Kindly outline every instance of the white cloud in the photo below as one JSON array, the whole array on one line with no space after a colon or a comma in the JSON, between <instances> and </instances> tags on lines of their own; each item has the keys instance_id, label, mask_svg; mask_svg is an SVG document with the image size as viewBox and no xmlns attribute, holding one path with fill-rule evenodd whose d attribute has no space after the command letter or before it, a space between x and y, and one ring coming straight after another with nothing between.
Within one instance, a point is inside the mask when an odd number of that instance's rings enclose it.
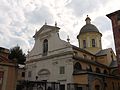
<instances>
[{"instance_id":1,"label":"white cloud","mask_svg":"<svg viewBox=\"0 0 120 90\"><path fill-rule=\"evenodd\" d=\"M105 4L109 1L107 0L91 0L93 1L89 0L72 0L70 4L68 4L68 8L72 8L73 10L73 14L74 14L78 17L82 16L83 15L84 15L94 12L98 11L100 8L101 7L105 5L107 5Z\"/></svg>"},{"instance_id":2,"label":"white cloud","mask_svg":"<svg viewBox=\"0 0 120 90\"><path fill-rule=\"evenodd\" d=\"M109 22L109 19L105 16L100 16L96 18L93 22L94 24L95 22L95 24L99 29L103 34L105 31L111 31L112 29L111 22Z\"/></svg>"},{"instance_id":3,"label":"white cloud","mask_svg":"<svg viewBox=\"0 0 120 90\"><path fill-rule=\"evenodd\" d=\"M34 41L32 37L34 34L36 29L38 30L44 24L45 20L51 25L52 24L56 21L58 22L58 26L61 28L60 33L61 38L65 40L67 39L67 35L69 35L70 39L70 42L75 45L79 45L78 44L76 36L79 34L80 29L85 23L84 19L85 20L87 13L91 17L93 24L95 24L100 30L103 34L103 41L104 45L103 48L107 48L112 47L114 48L112 32L111 23L110 21L105 15L119 9L120 7L119 2L120 4L120 1L118 0L71 0L0 0L0 26L1 24L0 31L0 46L10 48L17 45L17 44L21 46L26 53L28 49L31 49L34 44ZM110 40L109 41L106 39L110 38Z\"/></svg>"},{"instance_id":4,"label":"white cloud","mask_svg":"<svg viewBox=\"0 0 120 90\"><path fill-rule=\"evenodd\" d=\"M43 21L44 23L46 19L49 23L52 23L53 22L53 18L51 12L50 14L49 8L48 8L44 6L40 7L36 7L34 11L30 12L28 12L26 13L25 11L25 16L29 23L34 24L43 24Z\"/></svg>"},{"instance_id":5,"label":"white cloud","mask_svg":"<svg viewBox=\"0 0 120 90\"><path fill-rule=\"evenodd\" d=\"M113 32L111 31L105 31L103 34L102 41L102 45L103 49L108 48L112 48L115 52L115 47L113 41L114 43Z\"/></svg>"}]
</instances>

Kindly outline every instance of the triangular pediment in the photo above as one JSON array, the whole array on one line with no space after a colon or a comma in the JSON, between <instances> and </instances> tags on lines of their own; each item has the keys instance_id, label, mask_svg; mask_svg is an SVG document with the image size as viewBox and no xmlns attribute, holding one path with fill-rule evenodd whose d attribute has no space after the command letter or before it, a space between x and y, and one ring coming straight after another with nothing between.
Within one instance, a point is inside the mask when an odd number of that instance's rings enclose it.
<instances>
[{"instance_id":1,"label":"triangular pediment","mask_svg":"<svg viewBox=\"0 0 120 90\"><path fill-rule=\"evenodd\" d=\"M43 25L39 30L39 32L38 30L34 36L33 35L34 38L40 35L41 34L48 33L46 32L51 32L55 30L59 30L60 28L55 26L45 25Z\"/></svg>"}]
</instances>

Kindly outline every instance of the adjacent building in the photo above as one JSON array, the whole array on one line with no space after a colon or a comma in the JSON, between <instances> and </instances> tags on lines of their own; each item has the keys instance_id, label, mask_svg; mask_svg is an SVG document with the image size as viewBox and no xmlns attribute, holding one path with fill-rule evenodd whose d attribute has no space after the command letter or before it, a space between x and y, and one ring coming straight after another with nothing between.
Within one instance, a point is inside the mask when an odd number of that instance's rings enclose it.
<instances>
[{"instance_id":1,"label":"adjacent building","mask_svg":"<svg viewBox=\"0 0 120 90\"><path fill-rule=\"evenodd\" d=\"M77 37L79 45L79 47L70 44L69 39L66 41L60 39L59 32L60 28L55 24L55 26L46 25L46 24L41 27L39 31L36 32L34 36L35 42L34 46L27 56L26 67L26 74L25 79L29 81L39 81L56 82L60 83L60 90L120 90L120 78L118 75L117 60L112 48L102 49L101 39L102 35L98 29L95 25L91 24L91 19L87 16L86 20L85 18L86 23L80 30L80 31Z\"/></svg>"},{"instance_id":2,"label":"adjacent building","mask_svg":"<svg viewBox=\"0 0 120 90\"><path fill-rule=\"evenodd\" d=\"M111 19L112 22L113 32L115 44L115 46L117 57L119 69L119 74L120 72L120 10L116 11L107 15L107 17Z\"/></svg>"},{"instance_id":3,"label":"adjacent building","mask_svg":"<svg viewBox=\"0 0 120 90\"><path fill-rule=\"evenodd\" d=\"M5 48L1 47L0 48L0 90L16 90L16 85L17 77L16 68L16 64L8 59L9 50Z\"/></svg>"}]
</instances>

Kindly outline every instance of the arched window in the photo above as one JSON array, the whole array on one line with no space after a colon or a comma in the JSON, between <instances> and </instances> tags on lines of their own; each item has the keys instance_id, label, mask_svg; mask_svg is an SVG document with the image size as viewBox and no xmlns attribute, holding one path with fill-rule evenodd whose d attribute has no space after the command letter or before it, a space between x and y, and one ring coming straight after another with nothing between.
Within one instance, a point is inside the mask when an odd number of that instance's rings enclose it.
<instances>
[{"instance_id":1,"label":"arched window","mask_svg":"<svg viewBox=\"0 0 120 90\"><path fill-rule=\"evenodd\" d=\"M74 66L74 71L78 71L82 70L82 67L80 63L78 62L76 62Z\"/></svg>"},{"instance_id":2,"label":"arched window","mask_svg":"<svg viewBox=\"0 0 120 90\"><path fill-rule=\"evenodd\" d=\"M100 69L98 68L96 68L96 73L101 73Z\"/></svg>"},{"instance_id":3,"label":"arched window","mask_svg":"<svg viewBox=\"0 0 120 90\"><path fill-rule=\"evenodd\" d=\"M108 74L107 70L104 70L103 72L104 74Z\"/></svg>"},{"instance_id":4,"label":"arched window","mask_svg":"<svg viewBox=\"0 0 120 90\"><path fill-rule=\"evenodd\" d=\"M43 42L43 55L47 55L48 49L48 40L46 38Z\"/></svg>"},{"instance_id":5,"label":"arched window","mask_svg":"<svg viewBox=\"0 0 120 90\"><path fill-rule=\"evenodd\" d=\"M95 47L95 39L92 39L92 47Z\"/></svg>"},{"instance_id":6,"label":"arched window","mask_svg":"<svg viewBox=\"0 0 120 90\"><path fill-rule=\"evenodd\" d=\"M83 48L86 48L86 40L83 40Z\"/></svg>"}]
</instances>

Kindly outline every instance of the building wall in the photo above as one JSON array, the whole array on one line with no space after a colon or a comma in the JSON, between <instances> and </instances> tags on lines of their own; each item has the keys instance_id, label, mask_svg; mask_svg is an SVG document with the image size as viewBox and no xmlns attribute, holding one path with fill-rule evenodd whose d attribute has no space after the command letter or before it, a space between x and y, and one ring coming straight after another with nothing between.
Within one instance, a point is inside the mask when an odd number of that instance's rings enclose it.
<instances>
[{"instance_id":1,"label":"building wall","mask_svg":"<svg viewBox=\"0 0 120 90\"><path fill-rule=\"evenodd\" d=\"M8 67L6 67L0 66L0 71L3 72L3 77L2 84L1 87L2 85L2 90L6 90L7 78L8 71Z\"/></svg>"},{"instance_id":2,"label":"building wall","mask_svg":"<svg viewBox=\"0 0 120 90\"><path fill-rule=\"evenodd\" d=\"M18 72L17 79L18 81L23 80L25 80L25 68L23 67L24 68L19 68L17 72Z\"/></svg>"},{"instance_id":3,"label":"building wall","mask_svg":"<svg viewBox=\"0 0 120 90\"><path fill-rule=\"evenodd\" d=\"M111 19L112 23L113 32L115 44L115 46L117 57L118 62L119 66L119 73L120 71L120 17L119 19L120 15L120 10L116 11L107 15L107 17Z\"/></svg>"},{"instance_id":4,"label":"building wall","mask_svg":"<svg viewBox=\"0 0 120 90\"><path fill-rule=\"evenodd\" d=\"M82 34L78 37L79 47L84 49L94 54L95 54L102 49L101 42L101 34L99 33L94 32L90 33L86 33ZM92 39L95 39L95 43L96 41L95 46L97 47L92 47ZM83 48L83 40L86 40L86 48Z\"/></svg>"},{"instance_id":5,"label":"building wall","mask_svg":"<svg viewBox=\"0 0 120 90\"><path fill-rule=\"evenodd\" d=\"M82 58L85 58L90 60L95 61L95 57L96 58L94 55L83 52L82 51L74 50L74 55L78 56Z\"/></svg>"},{"instance_id":6,"label":"building wall","mask_svg":"<svg viewBox=\"0 0 120 90\"><path fill-rule=\"evenodd\" d=\"M105 65L110 66L110 65L112 61L116 61L117 60L115 54L111 48L109 48L106 50L106 54L104 55L103 55L96 57L96 61L100 63Z\"/></svg>"},{"instance_id":7,"label":"building wall","mask_svg":"<svg viewBox=\"0 0 120 90\"><path fill-rule=\"evenodd\" d=\"M64 41L60 39L58 31L58 29L49 28L45 28L45 31L43 28L39 34L39 30L38 33L38 35L35 39L35 43L33 48L29 53L27 56L27 61L32 60L38 58L42 58L43 56L43 42L46 38L48 41L48 51L47 56L48 56L61 53L62 52L71 51L72 49L70 43Z\"/></svg>"},{"instance_id":8,"label":"building wall","mask_svg":"<svg viewBox=\"0 0 120 90\"><path fill-rule=\"evenodd\" d=\"M74 82L78 84L88 84L88 75L74 75L73 78L73 82Z\"/></svg>"},{"instance_id":9,"label":"building wall","mask_svg":"<svg viewBox=\"0 0 120 90\"><path fill-rule=\"evenodd\" d=\"M27 64L26 69L27 73L26 71L26 80L38 81L47 80L49 82L59 82L60 84L64 84L66 89L67 90L67 83L73 83L73 77L72 79L73 75L72 76L73 72L73 63L71 57L71 55L65 55L67 56L62 56L53 58L51 59L41 60L37 62ZM65 68L65 72L64 74L60 74L60 67L64 67ZM28 72L31 71L32 73L31 77L28 77ZM38 77L36 80L36 76Z\"/></svg>"},{"instance_id":10,"label":"building wall","mask_svg":"<svg viewBox=\"0 0 120 90\"><path fill-rule=\"evenodd\" d=\"M107 82L106 90L119 90L120 88L120 80L111 78L106 78L106 84Z\"/></svg>"},{"instance_id":11,"label":"building wall","mask_svg":"<svg viewBox=\"0 0 120 90\"><path fill-rule=\"evenodd\" d=\"M73 71L73 65L70 57L72 56L70 55L65 55L67 56L56 57L51 59L47 59L43 61L44 60L41 60L37 62L27 64L26 69L27 70L26 77L27 80L31 80L35 81L36 79L36 76L38 76L38 79L36 80L41 80L54 81L56 82L61 81L71 82L71 78ZM60 68L61 66L65 67L65 74L60 74ZM28 72L31 71L32 71L32 75L29 79L28 75ZM43 72L40 71L44 70L43 71ZM49 71L49 73L46 72Z\"/></svg>"},{"instance_id":12,"label":"building wall","mask_svg":"<svg viewBox=\"0 0 120 90\"><path fill-rule=\"evenodd\" d=\"M40 31L38 31L35 37L35 44L32 50L28 53L27 57L26 68L26 75L25 79L27 80L34 81L40 81L44 80L50 82L60 82L60 84L64 84L66 85L65 87L67 90L67 83L74 83L83 84L89 86L89 90L95 90L95 84L100 85L101 90L103 90L104 86L104 76L108 76L109 78L110 72L109 74L110 70L108 67L110 64L112 60L111 57L111 49L108 50L108 52L106 52L106 55L100 55L99 57L94 54L102 49L101 44L101 34L99 33L93 33L90 35L88 34L81 36L82 40L86 39L88 43L87 42L88 47L87 48L88 52L81 48L73 49L72 45L68 42L64 41L59 38L58 31L55 30L50 28L49 30L48 27L46 31L44 31L44 29ZM46 56L43 56L43 42L46 38L48 41L48 51ZM82 69L76 74L74 72L74 66L76 62L79 62L81 65ZM93 36L96 40L96 47L91 47L91 39L93 39ZM65 72L64 74L60 74L60 67L64 67L65 68ZM92 71L88 71L87 69L90 65L92 69ZM100 68L100 72L97 72L96 74L96 68ZM75 56L79 57L79 59L72 58ZM107 74L104 74L104 70L108 71L107 72ZM115 57L115 56L113 52L112 52L114 59ZM87 35L88 38L86 38L86 35Z\"/></svg>"},{"instance_id":13,"label":"building wall","mask_svg":"<svg viewBox=\"0 0 120 90\"><path fill-rule=\"evenodd\" d=\"M7 81L6 89L4 90L16 90L16 86L17 78L17 72L15 67L9 67L8 70L7 79L6 83Z\"/></svg>"},{"instance_id":14,"label":"building wall","mask_svg":"<svg viewBox=\"0 0 120 90\"><path fill-rule=\"evenodd\" d=\"M36 75L38 78L38 80L42 80L55 81L60 81L71 82L70 78L72 73L71 72L73 65L69 64L69 59L71 59L71 55L73 51L72 52L72 48L69 42L66 42L60 39L58 33L58 29L57 31L55 26L54 29L50 27L51 28L45 28L45 31L44 29L40 31L38 31L36 35L38 35L39 36L35 37L35 44L33 48L27 56L26 71L27 69L26 78L28 80L36 80ZM46 56L43 56L43 42L46 38L48 41L48 51ZM65 68L65 74L61 75L59 75L59 70L60 66L64 66ZM31 70L33 75L29 78L28 75L29 70L31 73ZM40 76L38 75L39 71L40 71L43 70L40 74L41 74ZM50 75L45 75L43 74L47 74L46 73ZM66 74L69 73L69 75ZM45 27L47 27L46 25Z\"/></svg>"},{"instance_id":15,"label":"building wall","mask_svg":"<svg viewBox=\"0 0 120 90\"><path fill-rule=\"evenodd\" d=\"M15 90L16 89L16 85L17 77L16 79L17 76L16 71L14 65L10 66L6 66L2 65L0 67L0 72L1 70L4 74L3 75L2 90Z\"/></svg>"},{"instance_id":16,"label":"building wall","mask_svg":"<svg viewBox=\"0 0 120 90\"><path fill-rule=\"evenodd\" d=\"M16 70L16 66L14 65L17 65L13 62L10 62L8 58L8 51L9 53L8 49L2 48L0 46L0 62L1 60L0 65L0 72L3 72L2 78L0 78L0 84L3 84L1 85L0 86L0 90L16 90L16 85L17 77Z\"/></svg>"},{"instance_id":17,"label":"building wall","mask_svg":"<svg viewBox=\"0 0 120 90\"><path fill-rule=\"evenodd\" d=\"M115 78L115 76L110 77L108 76L104 76L97 74L99 75L93 74L89 74L88 76L89 78L88 79L89 83L88 81L89 85L89 90L96 90L95 87L97 85L99 85L101 89L99 90L119 90L120 88L120 79Z\"/></svg>"},{"instance_id":18,"label":"building wall","mask_svg":"<svg viewBox=\"0 0 120 90\"><path fill-rule=\"evenodd\" d=\"M104 56L97 57L97 61L102 64L108 64L107 61L108 63L107 56L106 55L102 55Z\"/></svg>"}]
</instances>

